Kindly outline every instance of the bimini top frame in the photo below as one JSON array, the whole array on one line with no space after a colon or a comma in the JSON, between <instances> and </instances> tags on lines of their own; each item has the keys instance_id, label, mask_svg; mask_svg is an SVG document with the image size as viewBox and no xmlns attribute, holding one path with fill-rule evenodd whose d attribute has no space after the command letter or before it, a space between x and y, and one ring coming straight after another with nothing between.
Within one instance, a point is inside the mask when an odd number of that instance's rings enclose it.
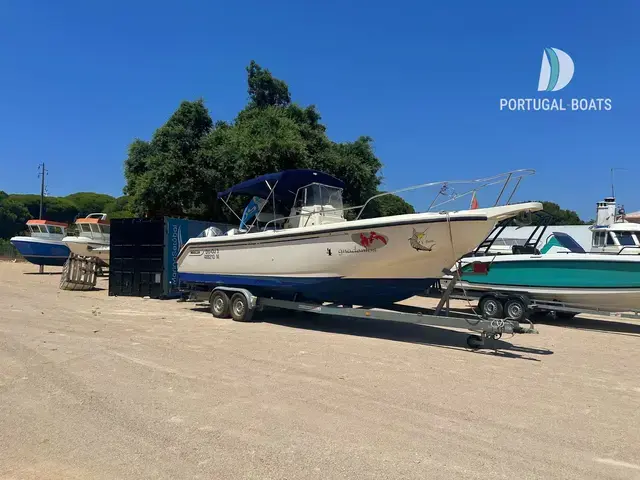
<instances>
[{"instance_id":1,"label":"bimini top frame","mask_svg":"<svg viewBox=\"0 0 640 480\"><path fill-rule=\"evenodd\" d=\"M274 211L276 199L286 203L295 201L299 190L315 183L344 190L344 183L338 179L325 173L313 170L286 170L279 172L260 176L236 185L222 192L217 195L236 217L242 222L242 220L228 204L231 195L252 195L267 200L258 213L262 212L269 199L273 199ZM535 169L519 169L488 177L470 180L440 181L421 184L392 191L380 193L369 198L363 205L352 207L343 207L340 211L359 210L355 220L359 219L371 201L381 197L436 186L441 187L426 211L431 211L443 205L467 196L474 195L479 191L490 186L503 184L493 206L499 205L501 199L508 189L509 195L506 201L505 206L510 203L523 178L535 174ZM472 187L460 193L453 188L460 185L467 185ZM248 233L255 224L255 220L244 233ZM437 202L440 197L445 197L444 201ZM290 216L280 219L285 220L294 216ZM302 213L299 215L310 215L310 213ZM269 221L265 228L274 221Z\"/></svg>"}]
</instances>

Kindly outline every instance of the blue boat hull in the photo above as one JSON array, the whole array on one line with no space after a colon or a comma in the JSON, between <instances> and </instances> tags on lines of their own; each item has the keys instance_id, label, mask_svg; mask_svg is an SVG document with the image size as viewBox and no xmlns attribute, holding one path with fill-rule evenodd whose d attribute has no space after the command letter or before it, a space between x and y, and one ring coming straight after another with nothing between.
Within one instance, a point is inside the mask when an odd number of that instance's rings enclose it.
<instances>
[{"instance_id":1,"label":"blue boat hull","mask_svg":"<svg viewBox=\"0 0 640 480\"><path fill-rule=\"evenodd\" d=\"M63 242L42 242L30 240L17 240L11 239L10 241L24 258L32 264L46 266L63 266L70 255L70 251Z\"/></svg>"},{"instance_id":2,"label":"blue boat hull","mask_svg":"<svg viewBox=\"0 0 640 480\"><path fill-rule=\"evenodd\" d=\"M383 306L391 304L425 292L437 280L432 278L416 279L361 279L330 277L282 277L185 273L179 273L180 284L202 289L212 289L217 286L240 287L248 289L253 295L289 300L321 302L333 302L346 305Z\"/></svg>"}]
</instances>

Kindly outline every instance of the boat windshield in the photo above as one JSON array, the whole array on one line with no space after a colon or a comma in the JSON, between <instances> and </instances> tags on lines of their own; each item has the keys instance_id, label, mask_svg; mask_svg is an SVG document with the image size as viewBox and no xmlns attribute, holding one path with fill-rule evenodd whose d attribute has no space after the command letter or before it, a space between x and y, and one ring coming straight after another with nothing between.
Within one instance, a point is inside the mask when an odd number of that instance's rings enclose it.
<instances>
[{"instance_id":1,"label":"boat windshield","mask_svg":"<svg viewBox=\"0 0 640 480\"><path fill-rule=\"evenodd\" d=\"M342 189L317 183L313 183L299 189L297 193L294 205L297 208L316 206L321 206L325 208L329 207L336 210L343 210Z\"/></svg>"},{"instance_id":2,"label":"boat windshield","mask_svg":"<svg viewBox=\"0 0 640 480\"><path fill-rule=\"evenodd\" d=\"M568 249L574 253L585 253L585 251L582 247L574 238L567 234L559 232L553 232L553 234L563 247Z\"/></svg>"},{"instance_id":3,"label":"boat windshield","mask_svg":"<svg viewBox=\"0 0 640 480\"><path fill-rule=\"evenodd\" d=\"M621 246L636 246L635 236L632 232L624 231L617 231L616 234L618 240Z\"/></svg>"}]
</instances>

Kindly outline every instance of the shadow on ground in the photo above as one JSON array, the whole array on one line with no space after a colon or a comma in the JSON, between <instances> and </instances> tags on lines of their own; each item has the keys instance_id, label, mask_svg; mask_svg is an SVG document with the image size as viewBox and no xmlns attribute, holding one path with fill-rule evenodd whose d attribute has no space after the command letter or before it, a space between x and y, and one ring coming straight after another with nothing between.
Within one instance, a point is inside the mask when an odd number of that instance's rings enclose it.
<instances>
[{"instance_id":1,"label":"shadow on ground","mask_svg":"<svg viewBox=\"0 0 640 480\"><path fill-rule=\"evenodd\" d=\"M24 275L44 275L42 276L49 275L60 275L62 274L62 270L49 271L45 269L46 270L42 273L41 273L37 271L29 272L23 272Z\"/></svg>"},{"instance_id":2,"label":"shadow on ground","mask_svg":"<svg viewBox=\"0 0 640 480\"><path fill-rule=\"evenodd\" d=\"M272 309L254 313L253 321L267 323L292 328L339 334L373 338L462 350L474 353L534 361L542 361L537 356L550 355L554 353L550 350L516 346L504 340L489 341L483 348L475 350L468 347L467 339L472 332L459 331L425 325L380 320L316 314L304 312ZM209 308L204 307L192 307L192 310L210 314ZM402 310L411 311L413 307L403 307ZM510 337L517 340L518 336Z\"/></svg>"},{"instance_id":3,"label":"shadow on ground","mask_svg":"<svg viewBox=\"0 0 640 480\"><path fill-rule=\"evenodd\" d=\"M550 315L537 314L533 318L534 323L576 329L580 330L597 331L604 333L608 333L640 337L640 323L631 321L624 318L613 317L609 320L578 316L570 319L554 318Z\"/></svg>"}]
</instances>

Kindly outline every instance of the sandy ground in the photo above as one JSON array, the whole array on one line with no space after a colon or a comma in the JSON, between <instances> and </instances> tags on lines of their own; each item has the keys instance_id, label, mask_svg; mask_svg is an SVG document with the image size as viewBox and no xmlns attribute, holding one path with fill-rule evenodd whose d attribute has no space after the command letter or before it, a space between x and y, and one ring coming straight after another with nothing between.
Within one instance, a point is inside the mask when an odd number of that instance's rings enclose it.
<instances>
[{"instance_id":1,"label":"sandy ground","mask_svg":"<svg viewBox=\"0 0 640 480\"><path fill-rule=\"evenodd\" d=\"M0 262L0 479L141 479L145 478L260 479L406 478L435 479L640 479L640 323L577 318L568 324L537 324L540 335L520 335L501 343L497 354L491 350L471 351L464 346L467 333L412 325L280 313L260 316L250 324L218 319L188 303L107 296L105 278L99 281L100 291L70 292L58 290L59 275L38 275L33 265Z\"/></svg>"}]
</instances>

